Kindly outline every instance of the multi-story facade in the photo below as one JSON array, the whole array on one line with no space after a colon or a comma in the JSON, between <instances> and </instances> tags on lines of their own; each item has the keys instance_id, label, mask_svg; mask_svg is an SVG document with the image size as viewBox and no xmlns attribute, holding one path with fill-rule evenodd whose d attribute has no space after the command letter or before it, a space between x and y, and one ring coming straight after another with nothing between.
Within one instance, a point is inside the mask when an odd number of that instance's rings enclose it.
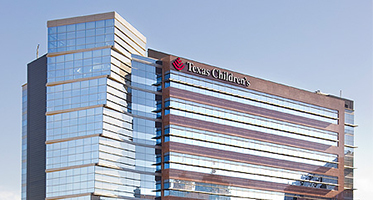
<instances>
[{"instance_id":1,"label":"multi-story facade","mask_svg":"<svg viewBox=\"0 0 373 200\"><path fill-rule=\"evenodd\" d=\"M164 103L163 134L158 137L162 139L162 178L160 186L164 199L237 199L352 199L353 145L353 101L319 93L313 93L238 73L182 58L149 50L149 56L161 59L163 63L164 78L163 99Z\"/></svg>"},{"instance_id":2,"label":"multi-story facade","mask_svg":"<svg viewBox=\"0 0 373 200\"><path fill-rule=\"evenodd\" d=\"M146 38L115 12L48 21L48 53L28 65L28 83L23 86L23 116L22 199L67 199L72 200L103 199L282 199L353 199L353 142L354 126L352 101L328 95L306 91L152 50L146 51Z\"/></svg>"}]
</instances>

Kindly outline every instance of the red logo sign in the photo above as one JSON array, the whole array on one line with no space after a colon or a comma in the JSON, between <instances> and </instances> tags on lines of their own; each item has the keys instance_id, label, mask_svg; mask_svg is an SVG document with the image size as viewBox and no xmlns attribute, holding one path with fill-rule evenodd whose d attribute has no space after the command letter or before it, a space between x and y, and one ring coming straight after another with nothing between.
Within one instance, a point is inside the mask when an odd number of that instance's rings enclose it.
<instances>
[{"instance_id":1,"label":"red logo sign","mask_svg":"<svg viewBox=\"0 0 373 200\"><path fill-rule=\"evenodd\" d=\"M180 58L179 57L172 63L175 68L176 69L180 71L181 70L185 67Z\"/></svg>"}]
</instances>

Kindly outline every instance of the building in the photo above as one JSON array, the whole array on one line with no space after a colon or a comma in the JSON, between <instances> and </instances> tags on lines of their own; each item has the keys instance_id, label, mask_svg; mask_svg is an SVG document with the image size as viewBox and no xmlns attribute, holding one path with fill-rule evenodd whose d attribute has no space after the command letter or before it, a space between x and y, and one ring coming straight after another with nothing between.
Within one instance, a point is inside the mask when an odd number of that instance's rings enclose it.
<instances>
[{"instance_id":1,"label":"building","mask_svg":"<svg viewBox=\"0 0 373 200\"><path fill-rule=\"evenodd\" d=\"M243 199L303 199L353 199L354 110L353 101L317 92L310 92L168 54L146 48L146 38L115 12L48 21L48 53L28 64L28 81L23 87L22 178L22 199L33 200L48 199L91 200L132 199L222 199L226 200Z\"/></svg>"}]
</instances>

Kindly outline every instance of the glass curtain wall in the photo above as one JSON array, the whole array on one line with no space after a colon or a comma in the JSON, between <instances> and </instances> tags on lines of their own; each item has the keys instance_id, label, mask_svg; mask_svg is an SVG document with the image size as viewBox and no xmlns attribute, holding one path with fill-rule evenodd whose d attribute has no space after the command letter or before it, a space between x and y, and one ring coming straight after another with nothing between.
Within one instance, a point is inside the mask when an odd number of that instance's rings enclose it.
<instances>
[{"instance_id":1,"label":"glass curtain wall","mask_svg":"<svg viewBox=\"0 0 373 200\"><path fill-rule=\"evenodd\" d=\"M22 164L21 183L21 198L22 200L26 200L26 195L27 189L26 191L27 179L27 84L26 84L22 86Z\"/></svg>"},{"instance_id":2,"label":"glass curtain wall","mask_svg":"<svg viewBox=\"0 0 373 200\"><path fill-rule=\"evenodd\" d=\"M327 130L322 127L313 127L307 124L298 124L291 121L276 120L266 116L259 116L251 115L225 105L224 108L218 105L187 100L173 96L165 100L165 115L169 115L181 121L191 121L187 126L192 122L199 125L192 127L183 127L182 122L176 126L172 124L164 128L164 142L170 142L176 150L171 149L169 154L164 154L164 168L170 171L170 179L163 181L164 196L172 196L202 199L292 199L329 199L317 197L318 193L336 191L340 185L337 176L331 176L320 173L316 173L317 169L334 170L338 167L338 155L324 152L320 147L338 147L338 133ZM165 73L165 87L175 88L191 92L190 96L206 95L233 103L242 103L271 111L275 111L305 118L328 124L337 124L338 116L338 111L271 95L257 92L190 75L186 75L180 72L171 71ZM291 140L297 140L299 145L293 146L286 144L279 145L272 141L271 136ZM267 140L246 138L249 132L254 132L264 135L269 135ZM265 189L245 189L250 185L266 185ZM302 148L301 144L314 143L313 149ZM269 192L276 187L293 192ZM218 182L219 179L220 184L210 184L209 181ZM303 191L303 195L298 195L298 191ZM240 157L240 161L234 160ZM193 179L196 181L186 181Z\"/></svg>"},{"instance_id":3,"label":"glass curtain wall","mask_svg":"<svg viewBox=\"0 0 373 200\"><path fill-rule=\"evenodd\" d=\"M99 159L99 142L103 127L103 113L107 98L107 77L111 71L111 48L105 48L114 44L113 34L114 30L114 19L107 19L98 21L52 27L48 27L48 35L47 110L47 133L46 152L47 156L46 167L47 176L46 187L46 198L69 196L84 196L83 194L94 193L95 181L94 171ZM90 195L86 195L84 199L90 199Z\"/></svg>"},{"instance_id":4,"label":"glass curtain wall","mask_svg":"<svg viewBox=\"0 0 373 200\"><path fill-rule=\"evenodd\" d=\"M119 16L114 14L115 18L52 27L48 28L49 40L47 98L47 161L46 165L47 179L47 199L72 199L76 200L95 199L119 199L139 197L147 199L153 199L155 186L155 153L153 137L155 136L157 122L156 115L152 111L156 109L155 100L158 94L152 85L156 82L156 74L155 61L147 59L145 63L137 62L131 65L132 54L145 55L145 49L146 39ZM136 57L141 61L141 56Z\"/></svg>"}]
</instances>

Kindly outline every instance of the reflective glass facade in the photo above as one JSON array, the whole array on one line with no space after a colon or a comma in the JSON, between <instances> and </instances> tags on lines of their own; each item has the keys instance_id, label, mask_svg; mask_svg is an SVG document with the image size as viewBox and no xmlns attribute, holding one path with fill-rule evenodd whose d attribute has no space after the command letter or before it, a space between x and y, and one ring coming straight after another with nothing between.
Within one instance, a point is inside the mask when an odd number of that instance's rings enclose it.
<instances>
[{"instance_id":1,"label":"reflective glass facade","mask_svg":"<svg viewBox=\"0 0 373 200\"><path fill-rule=\"evenodd\" d=\"M110 46L114 44L114 19L106 19L108 20L103 20L87 22L72 24L50 27L48 29L48 51L49 53L69 51L83 49L95 48L96 47Z\"/></svg>"},{"instance_id":2,"label":"reflective glass facade","mask_svg":"<svg viewBox=\"0 0 373 200\"><path fill-rule=\"evenodd\" d=\"M162 181L157 182L157 195L163 199L285 199L352 199L353 146L353 108L348 109L353 103L348 100L322 94L303 91L229 71L212 66L169 55L158 56L160 52L152 52L150 56L154 55L162 60L164 73L162 89L164 101L163 112L163 128L162 133L157 134L157 144L162 145L163 153L157 161L158 168L162 173ZM243 86L238 80L243 77L251 83ZM345 155L339 153L344 147Z\"/></svg>"},{"instance_id":3,"label":"reflective glass facade","mask_svg":"<svg viewBox=\"0 0 373 200\"><path fill-rule=\"evenodd\" d=\"M67 19L48 22L48 69L47 98L46 107L47 111L46 128L46 170L47 174L46 187L46 199L75 199L136 198L155 199L155 143L156 127L161 128L161 122L152 111L156 110L157 99L161 99L161 93L157 92L155 84L158 73L162 73L161 68L157 69L154 59L144 57L146 40L140 33L115 13L98 14L93 17L83 17L73 20Z\"/></svg>"},{"instance_id":4,"label":"reflective glass facade","mask_svg":"<svg viewBox=\"0 0 373 200\"><path fill-rule=\"evenodd\" d=\"M22 200L26 200L26 195L27 189L26 191L27 183L27 84L26 84L22 86L22 155L22 162L21 183L21 198Z\"/></svg>"},{"instance_id":5,"label":"reflective glass facade","mask_svg":"<svg viewBox=\"0 0 373 200\"><path fill-rule=\"evenodd\" d=\"M292 200L298 199L345 200L353 198L354 111L352 101L331 96L314 93L267 81L151 50L146 51L146 38L115 12L50 21L48 25L47 84L41 84L46 93L45 110L45 158L45 196L46 200L59 199L73 200L162 199L203 199L226 200L243 199ZM22 199L33 200L26 197L27 169L27 85L23 85L22 134ZM247 84L243 84L242 80L248 80Z\"/></svg>"}]
</instances>

